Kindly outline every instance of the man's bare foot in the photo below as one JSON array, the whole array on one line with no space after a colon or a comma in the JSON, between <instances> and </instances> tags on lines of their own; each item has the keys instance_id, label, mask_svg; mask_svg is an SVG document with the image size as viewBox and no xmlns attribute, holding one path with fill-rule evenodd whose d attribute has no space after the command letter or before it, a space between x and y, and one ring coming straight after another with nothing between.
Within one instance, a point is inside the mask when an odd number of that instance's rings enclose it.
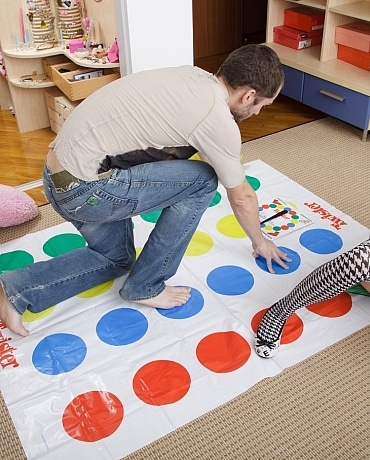
<instances>
[{"instance_id":1,"label":"man's bare foot","mask_svg":"<svg viewBox=\"0 0 370 460\"><path fill-rule=\"evenodd\" d=\"M21 315L19 315L9 303L4 295L2 287L0 285L0 319L2 322L9 330L22 336L26 336L29 335L29 331L24 328Z\"/></svg>"},{"instance_id":2,"label":"man's bare foot","mask_svg":"<svg viewBox=\"0 0 370 460\"><path fill-rule=\"evenodd\" d=\"M164 290L160 294L155 297L148 299L139 300L134 302L151 307L157 308L168 309L178 306L182 305L188 301L191 295L191 287L184 287L166 286Z\"/></svg>"}]
</instances>

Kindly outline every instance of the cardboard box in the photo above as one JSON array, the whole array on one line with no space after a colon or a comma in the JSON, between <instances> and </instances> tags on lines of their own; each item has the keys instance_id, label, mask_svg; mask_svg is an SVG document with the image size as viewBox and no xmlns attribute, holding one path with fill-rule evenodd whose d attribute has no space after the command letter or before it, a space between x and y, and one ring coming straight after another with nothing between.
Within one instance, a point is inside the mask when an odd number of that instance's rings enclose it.
<instances>
[{"instance_id":1,"label":"cardboard box","mask_svg":"<svg viewBox=\"0 0 370 460\"><path fill-rule=\"evenodd\" d=\"M370 71L370 52L359 50L355 48L348 47L344 45L338 45L338 49L337 58L355 66L367 71Z\"/></svg>"},{"instance_id":2,"label":"cardboard box","mask_svg":"<svg viewBox=\"0 0 370 460\"><path fill-rule=\"evenodd\" d=\"M322 41L322 35L316 35L283 25L281 26L277 26L273 28L273 41L288 47L298 50L314 46L320 45Z\"/></svg>"},{"instance_id":3,"label":"cardboard box","mask_svg":"<svg viewBox=\"0 0 370 460\"><path fill-rule=\"evenodd\" d=\"M57 87L72 101L82 100L98 89L119 78L120 74L109 68L103 68L103 75L93 78L76 81L73 80L74 75L85 73L91 71L95 71L98 69L82 68L71 62L67 64L62 64L52 65L51 68L53 76L53 80Z\"/></svg>"},{"instance_id":4,"label":"cardboard box","mask_svg":"<svg viewBox=\"0 0 370 460\"><path fill-rule=\"evenodd\" d=\"M325 12L323 11L302 7L297 8L290 8L284 10L284 25L316 35L322 35L324 24L325 16Z\"/></svg>"},{"instance_id":5,"label":"cardboard box","mask_svg":"<svg viewBox=\"0 0 370 460\"><path fill-rule=\"evenodd\" d=\"M341 26L337 26L335 32L335 43L360 50L366 52L370 52L370 23L353 22L353 23L346 24Z\"/></svg>"}]
</instances>

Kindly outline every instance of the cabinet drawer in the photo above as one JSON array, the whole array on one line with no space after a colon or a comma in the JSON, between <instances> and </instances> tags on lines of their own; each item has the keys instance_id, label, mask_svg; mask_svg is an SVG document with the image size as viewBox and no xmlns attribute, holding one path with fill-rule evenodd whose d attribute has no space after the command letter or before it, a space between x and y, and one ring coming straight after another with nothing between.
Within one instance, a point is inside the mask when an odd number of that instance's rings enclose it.
<instances>
[{"instance_id":1,"label":"cabinet drawer","mask_svg":"<svg viewBox=\"0 0 370 460\"><path fill-rule=\"evenodd\" d=\"M353 91L341 86L337 85L316 77L306 74L305 78L303 94L303 103L351 124L362 129L367 129L369 125L370 109L370 98L363 94Z\"/></svg>"},{"instance_id":2,"label":"cabinet drawer","mask_svg":"<svg viewBox=\"0 0 370 460\"><path fill-rule=\"evenodd\" d=\"M100 69L82 68L71 62L67 64L59 64L51 66L53 80L56 86L72 101L77 101L87 97L98 89L119 78L120 74L109 68ZM94 72L97 71L102 71L103 75L92 78L73 81L73 77L76 75L83 74L90 71Z\"/></svg>"},{"instance_id":3,"label":"cabinet drawer","mask_svg":"<svg viewBox=\"0 0 370 460\"><path fill-rule=\"evenodd\" d=\"M285 76L285 83L281 93L282 94L296 100L302 102L304 77L304 73L300 71L285 65L283 65L283 68Z\"/></svg>"}]
</instances>

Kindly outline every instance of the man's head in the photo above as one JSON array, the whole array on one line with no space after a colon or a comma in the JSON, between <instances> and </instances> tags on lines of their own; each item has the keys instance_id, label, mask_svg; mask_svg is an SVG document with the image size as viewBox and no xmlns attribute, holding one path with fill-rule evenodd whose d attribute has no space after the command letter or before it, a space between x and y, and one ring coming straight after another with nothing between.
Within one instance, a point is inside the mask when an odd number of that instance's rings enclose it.
<instances>
[{"instance_id":1,"label":"man's head","mask_svg":"<svg viewBox=\"0 0 370 460\"><path fill-rule=\"evenodd\" d=\"M246 45L232 52L220 67L216 75L226 86L229 92L230 98L229 106L237 122L258 113L263 106L271 104L280 91L284 83L284 74L282 65L276 53L272 49L265 45L257 44Z\"/></svg>"}]
</instances>

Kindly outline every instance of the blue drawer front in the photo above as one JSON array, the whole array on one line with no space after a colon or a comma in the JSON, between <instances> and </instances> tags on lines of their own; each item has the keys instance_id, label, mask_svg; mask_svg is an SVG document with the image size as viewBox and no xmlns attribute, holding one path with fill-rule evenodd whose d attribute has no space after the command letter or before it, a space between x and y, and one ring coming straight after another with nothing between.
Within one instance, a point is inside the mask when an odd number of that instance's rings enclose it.
<instances>
[{"instance_id":1,"label":"blue drawer front","mask_svg":"<svg viewBox=\"0 0 370 460\"><path fill-rule=\"evenodd\" d=\"M303 103L351 124L362 129L367 129L369 124L370 110L370 97L316 77L306 74L305 79L303 95Z\"/></svg>"},{"instance_id":2,"label":"blue drawer front","mask_svg":"<svg viewBox=\"0 0 370 460\"><path fill-rule=\"evenodd\" d=\"M285 84L280 94L282 94L298 101L302 103L303 87L304 77L304 73L290 67L283 65L285 76Z\"/></svg>"}]
</instances>

